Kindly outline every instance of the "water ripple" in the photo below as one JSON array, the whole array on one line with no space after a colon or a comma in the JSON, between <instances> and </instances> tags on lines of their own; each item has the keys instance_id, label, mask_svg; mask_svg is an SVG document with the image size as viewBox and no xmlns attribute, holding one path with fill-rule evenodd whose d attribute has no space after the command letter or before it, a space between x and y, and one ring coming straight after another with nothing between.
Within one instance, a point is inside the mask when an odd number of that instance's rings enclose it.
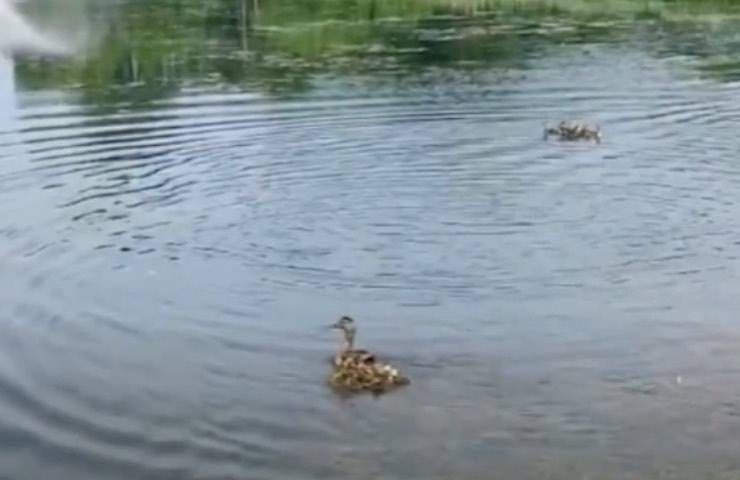
<instances>
[{"instance_id":1,"label":"water ripple","mask_svg":"<svg viewBox=\"0 0 740 480\"><path fill-rule=\"evenodd\" d=\"M193 87L140 106L115 103L96 110L71 93L18 92L17 119L0 129L0 283L0 315L5 329L0 344L0 438L19 469L47 479L52 465L66 465L82 479L110 470L112 478L243 478L347 478L347 471L368 472L367 463L418 478L446 469L474 477L492 450L539 459L568 448L575 453L613 451L624 462L641 460L635 448L669 460L686 451L709 452L706 419L720 411L727 422L717 429L726 449L737 446L732 360L738 302L733 289L740 251L734 195L740 176L736 155L737 83L720 85L696 74L674 54L664 58L626 41L576 42L577 25L555 19L502 27L489 17L438 16L410 31L424 46L403 52L411 56L489 35L564 36L563 44L523 56L518 66L430 66L400 79L400 67L334 75L310 75L312 89L280 97L250 88ZM362 341L393 354L411 370L415 386L403 395L341 403L323 388L331 337L319 326L346 311L363 317ZM542 125L572 116L601 124L603 143L542 141ZM389 55L366 44L355 53ZM690 435L675 441L676 423ZM430 452L441 455L428 463L416 461ZM626 27L617 21L617 40Z\"/></svg>"}]
</instances>

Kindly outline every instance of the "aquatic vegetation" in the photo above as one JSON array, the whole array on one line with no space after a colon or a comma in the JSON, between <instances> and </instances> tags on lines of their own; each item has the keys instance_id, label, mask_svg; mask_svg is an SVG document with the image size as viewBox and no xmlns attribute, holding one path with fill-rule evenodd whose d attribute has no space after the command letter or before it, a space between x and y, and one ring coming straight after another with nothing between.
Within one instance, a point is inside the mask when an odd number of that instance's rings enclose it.
<instances>
[{"instance_id":1,"label":"aquatic vegetation","mask_svg":"<svg viewBox=\"0 0 740 480\"><path fill-rule=\"evenodd\" d=\"M655 40L655 50L679 51L684 55L707 55L702 41L679 41L694 28L703 32L707 26L729 24L728 35L735 31L733 19L740 18L740 4L716 0L705 1L687 0L672 1L618 0L606 2L575 0L331 0L319 2L260 2L252 0L185 3L166 0L155 2L126 2L102 8L77 7L81 25L95 25L96 31L86 53L75 60L61 64L33 61L18 64L19 82L27 88L44 88L48 86L74 86L90 104L107 105L114 103L143 104L171 96L184 87L195 84L237 85L271 94L291 94L312 89L316 76L349 76L382 70L401 80L429 68L448 67L458 70L488 69L527 69L529 63L561 46L616 42L633 30L641 36L640 25L662 21L661 36ZM44 11L31 12L43 18Z\"/></svg>"}]
</instances>

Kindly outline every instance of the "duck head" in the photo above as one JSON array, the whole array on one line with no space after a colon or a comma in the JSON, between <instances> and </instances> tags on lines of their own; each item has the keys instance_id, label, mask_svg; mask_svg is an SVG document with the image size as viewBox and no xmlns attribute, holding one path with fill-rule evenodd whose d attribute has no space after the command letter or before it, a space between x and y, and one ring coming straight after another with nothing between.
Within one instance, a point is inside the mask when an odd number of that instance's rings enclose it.
<instances>
[{"instance_id":1,"label":"duck head","mask_svg":"<svg viewBox=\"0 0 740 480\"><path fill-rule=\"evenodd\" d=\"M347 316L342 316L338 321L330 326L330 328L341 330L343 337L343 341L342 350L348 350L352 348L356 332L356 326L354 321L351 317Z\"/></svg>"}]
</instances>

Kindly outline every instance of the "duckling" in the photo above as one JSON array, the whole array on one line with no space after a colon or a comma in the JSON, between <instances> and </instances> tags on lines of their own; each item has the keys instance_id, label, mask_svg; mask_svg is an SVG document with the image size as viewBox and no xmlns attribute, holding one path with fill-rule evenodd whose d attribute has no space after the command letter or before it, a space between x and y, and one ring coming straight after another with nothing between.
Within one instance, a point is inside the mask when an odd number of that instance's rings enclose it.
<instances>
[{"instance_id":1,"label":"duckling","mask_svg":"<svg viewBox=\"0 0 740 480\"><path fill-rule=\"evenodd\" d=\"M408 379L392 366L378 361L374 355L366 350L354 348L354 341L356 333L356 326L354 320L347 316L343 316L331 327L342 331L342 343L339 350L333 358L333 370L329 377L329 382L332 386L341 390L353 392L370 391L376 393L382 393L392 388L410 383Z\"/></svg>"},{"instance_id":2,"label":"duckling","mask_svg":"<svg viewBox=\"0 0 740 480\"><path fill-rule=\"evenodd\" d=\"M545 141L550 135L557 135L562 140L574 141L577 140L593 140L597 143L600 143L602 135L601 134L600 128L597 124L595 127L585 123L577 121L568 121L564 120L559 123L557 127L549 127L545 126L544 133L544 137Z\"/></svg>"}]
</instances>

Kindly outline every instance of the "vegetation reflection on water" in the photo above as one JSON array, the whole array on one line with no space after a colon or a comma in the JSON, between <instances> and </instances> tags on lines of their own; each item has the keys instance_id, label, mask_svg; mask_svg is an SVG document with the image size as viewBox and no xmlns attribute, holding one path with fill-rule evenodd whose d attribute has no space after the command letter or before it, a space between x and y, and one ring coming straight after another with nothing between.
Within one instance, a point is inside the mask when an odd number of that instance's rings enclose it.
<instances>
[{"instance_id":1,"label":"vegetation reflection on water","mask_svg":"<svg viewBox=\"0 0 740 480\"><path fill-rule=\"evenodd\" d=\"M108 5L66 2L63 9L50 2L37 3L36 17L49 17L71 29L88 28L93 40L84 59L62 65L43 62L22 63L18 71L25 86L38 88L79 84L86 99L100 106L121 102L144 103L170 94L192 83L229 84L283 94L309 90L315 76L388 72L395 77L407 77L429 67L449 66L458 69L495 68L506 69L524 66L531 56L547 55L548 50L564 43L610 43L634 34L649 34L657 52L710 58L700 66L716 77L734 79L740 66L726 57L734 51L731 43L716 42L717 36L733 34L735 23L726 21L740 15L740 5L723 1L686 1L672 2L628 0L610 2L523 0L429 0L400 1L388 0L277 2L253 0L201 2L193 1L162 0L154 2L132 1ZM712 30L713 43L703 35L707 29ZM476 19L466 24L461 18Z\"/></svg>"}]
</instances>

